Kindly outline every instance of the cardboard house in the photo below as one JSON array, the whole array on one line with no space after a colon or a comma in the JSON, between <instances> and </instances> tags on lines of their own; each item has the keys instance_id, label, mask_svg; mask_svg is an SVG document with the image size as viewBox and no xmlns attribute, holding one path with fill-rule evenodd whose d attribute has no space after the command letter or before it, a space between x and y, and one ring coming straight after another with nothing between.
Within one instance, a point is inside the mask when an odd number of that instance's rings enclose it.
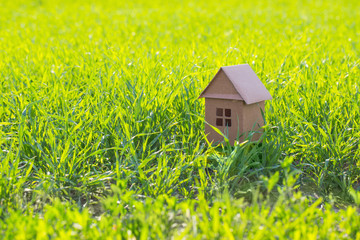
<instances>
[{"instance_id":1,"label":"cardboard house","mask_svg":"<svg viewBox=\"0 0 360 240\"><path fill-rule=\"evenodd\" d=\"M256 141L261 137L260 127L264 125L263 113L265 100L271 100L272 98L270 94L256 74L248 64L238 65L221 67L217 73L200 95L199 98L205 98L205 119L208 124L205 124L205 132L209 141L215 143L223 141L223 137L214 130L209 124L217 128L227 136L231 144L236 140L243 141L248 135L249 131L254 131L251 140Z\"/></svg>"}]
</instances>

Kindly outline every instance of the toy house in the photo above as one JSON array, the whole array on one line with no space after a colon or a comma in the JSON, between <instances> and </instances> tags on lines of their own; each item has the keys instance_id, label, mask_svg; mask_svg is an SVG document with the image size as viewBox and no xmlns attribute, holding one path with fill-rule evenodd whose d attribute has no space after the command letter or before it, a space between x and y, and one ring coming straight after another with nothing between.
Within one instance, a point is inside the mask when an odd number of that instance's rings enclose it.
<instances>
[{"instance_id":1,"label":"toy house","mask_svg":"<svg viewBox=\"0 0 360 240\"><path fill-rule=\"evenodd\" d=\"M200 95L199 98L205 98L205 119L208 124L205 125L205 132L209 141L214 143L223 141L223 137L214 130L209 124L217 128L226 135L227 135L231 144L236 140L242 141L246 138L249 131L255 131L251 139L255 141L259 139L261 135L260 128L264 123L263 114L265 100L273 99L268 91L252 69L248 64L221 67L217 73Z\"/></svg>"}]
</instances>

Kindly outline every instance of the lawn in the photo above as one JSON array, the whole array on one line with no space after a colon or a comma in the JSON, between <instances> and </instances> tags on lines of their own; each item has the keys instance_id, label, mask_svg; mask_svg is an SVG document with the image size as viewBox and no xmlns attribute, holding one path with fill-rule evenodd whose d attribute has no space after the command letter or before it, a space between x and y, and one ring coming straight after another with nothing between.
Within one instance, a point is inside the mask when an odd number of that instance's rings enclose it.
<instances>
[{"instance_id":1,"label":"lawn","mask_svg":"<svg viewBox=\"0 0 360 240\"><path fill-rule=\"evenodd\" d=\"M126 1L14 0L0 2L0 196L0 236L5 239L326 239L360 239L360 161L360 42L360 1L305 1L266 0L256 1L214 0L184 1ZM221 66L244 64L250 65L274 98L266 103L264 133L260 142L246 141L230 146L226 144L215 146L208 145L204 131L204 99L196 99Z\"/></svg>"}]
</instances>

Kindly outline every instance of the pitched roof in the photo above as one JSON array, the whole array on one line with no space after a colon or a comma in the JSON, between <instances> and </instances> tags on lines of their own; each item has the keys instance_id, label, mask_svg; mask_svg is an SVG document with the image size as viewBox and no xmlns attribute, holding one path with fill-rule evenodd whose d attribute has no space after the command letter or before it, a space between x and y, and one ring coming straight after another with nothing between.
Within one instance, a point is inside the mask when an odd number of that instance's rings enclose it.
<instances>
[{"instance_id":1,"label":"pitched roof","mask_svg":"<svg viewBox=\"0 0 360 240\"><path fill-rule=\"evenodd\" d=\"M250 104L266 100L271 100L272 98L270 94L256 74L248 64L241 64L243 65L238 65L221 67L218 72L208 85L203 91L200 95L199 98L205 97L214 98L235 99L239 100L239 98L244 100L246 104ZM234 87L239 96L233 96L229 98L226 93L219 92L219 94L213 94L207 95L205 94L211 84L218 79L217 77L221 71L223 71Z\"/></svg>"}]
</instances>

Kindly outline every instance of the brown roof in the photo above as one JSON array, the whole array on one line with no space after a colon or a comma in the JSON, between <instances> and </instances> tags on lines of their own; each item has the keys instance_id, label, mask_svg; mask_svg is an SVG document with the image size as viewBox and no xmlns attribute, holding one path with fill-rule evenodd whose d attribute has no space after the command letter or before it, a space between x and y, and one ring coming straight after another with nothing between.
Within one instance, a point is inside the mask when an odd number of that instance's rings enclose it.
<instances>
[{"instance_id":1,"label":"brown roof","mask_svg":"<svg viewBox=\"0 0 360 240\"><path fill-rule=\"evenodd\" d=\"M256 74L248 64L241 64L243 65L238 65L221 67L218 72L208 85L203 91L200 95L199 98L205 97L214 98L233 99L240 100L240 99L244 100L246 104L250 104L267 100L271 100L272 98L270 94ZM230 81L239 96L230 95L220 89L218 94L205 94L209 87L211 85L218 79L217 75L218 76L222 71Z\"/></svg>"}]
</instances>

